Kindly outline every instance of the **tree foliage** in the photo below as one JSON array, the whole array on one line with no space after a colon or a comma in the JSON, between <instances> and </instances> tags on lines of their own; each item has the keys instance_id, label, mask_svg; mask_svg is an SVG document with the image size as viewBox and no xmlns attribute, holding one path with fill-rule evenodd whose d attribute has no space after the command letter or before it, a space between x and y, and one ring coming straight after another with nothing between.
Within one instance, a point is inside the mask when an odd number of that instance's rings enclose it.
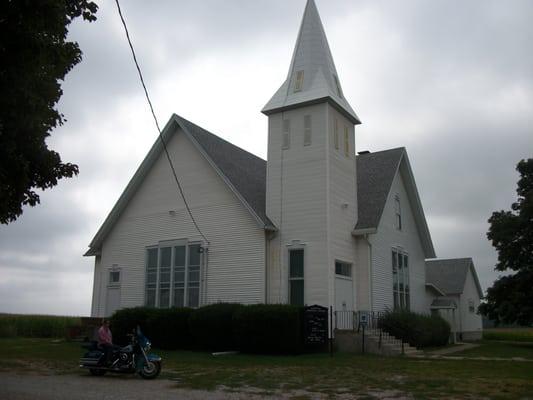
<instances>
[{"instance_id":1,"label":"tree foliage","mask_svg":"<svg viewBox=\"0 0 533 400\"><path fill-rule=\"evenodd\" d=\"M490 227L487 236L498 252L498 261L495 269L502 272L510 270L515 274L500 277L487 292L485 303L480 306L481 313L498 322L528 325L533 324L533 159L519 161L517 167L520 177L517 187L518 200L511 205L511 211L503 211L494 212L489 220Z\"/></svg>"},{"instance_id":2,"label":"tree foliage","mask_svg":"<svg viewBox=\"0 0 533 400\"><path fill-rule=\"evenodd\" d=\"M54 128L65 123L64 116L55 108L62 94L61 82L72 68L81 61L82 53L77 43L67 41L68 27L73 20L80 17L89 22L96 20L97 5L93 1L81 0L9 0L0 2L0 223L8 224L22 214L22 205L34 206L40 202L39 196L34 189L46 189L55 186L59 179L78 174L78 165L62 162L59 154L47 147L46 139Z\"/></svg>"}]
</instances>

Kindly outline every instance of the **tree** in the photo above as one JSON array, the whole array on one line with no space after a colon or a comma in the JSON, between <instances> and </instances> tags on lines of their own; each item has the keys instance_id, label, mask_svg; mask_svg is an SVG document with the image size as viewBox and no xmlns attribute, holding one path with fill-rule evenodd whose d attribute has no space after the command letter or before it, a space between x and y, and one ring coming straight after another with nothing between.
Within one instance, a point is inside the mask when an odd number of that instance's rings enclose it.
<instances>
[{"instance_id":1,"label":"tree","mask_svg":"<svg viewBox=\"0 0 533 400\"><path fill-rule=\"evenodd\" d=\"M503 211L494 212L488 221L490 226L487 236L498 252L498 260L495 269L502 272L510 270L515 274L501 277L488 289L485 301L480 307L480 312L490 318L498 322L509 323L518 323L522 325L533 325L533 159L519 161L517 167L520 177L517 188L518 200L511 205L511 211Z\"/></svg>"},{"instance_id":2,"label":"tree","mask_svg":"<svg viewBox=\"0 0 533 400\"><path fill-rule=\"evenodd\" d=\"M55 108L62 94L61 83L68 72L81 61L82 53L77 43L66 40L70 23L79 16L90 22L96 20L95 14L98 8L94 2L86 0L3 0L0 4L0 223L6 224L13 221L23 213L22 205L34 206L41 201L34 189L46 189L55 186L59 179L78 175L78 166L70 163L63 163L58 153L48 148L46 141L52 130L65 122L64 116Z\"/></svg>"}]
</instances>

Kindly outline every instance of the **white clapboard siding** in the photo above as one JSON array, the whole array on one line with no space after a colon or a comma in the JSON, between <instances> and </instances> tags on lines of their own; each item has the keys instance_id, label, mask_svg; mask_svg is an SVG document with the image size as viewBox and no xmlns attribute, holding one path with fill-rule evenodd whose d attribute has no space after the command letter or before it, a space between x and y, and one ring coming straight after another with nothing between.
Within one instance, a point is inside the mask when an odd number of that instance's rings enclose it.
<instances>
[{"instance_id":1,"label":"white clapboard siding","mask_svg":"<svg viewBox=\"0 0 533 400\"><path fill-rule=\"evenodd\" d=\"M352 264L352 291L354 298L354 305L358 306L356 300L357 294L357 283L355 271L356 265L356 239L351 235L357 221L356 172L354 125L335 109L328 104L329 125L328 130L329 146L329 177L328 181L329 201L329 231L328 238L330 253L328 268L334 274L336 260ZM340 148L336 149L333 137L335 121L337 121ZM345 141L345 126L348 130L349 144L346 156ZM331 287L332 295L335 289ZM335 304L330 298L331 304Z\"/></svg>"},{"instance_id":2,"label":"white clapboard siding","mask_svg":"<svg viewBox=\"0 0 533 400\"><path fill-rule=\"evenodd\" d=\"M167 145L185 194L195 218L209 241L209 260L207 282L207 302L228 301L247 303L265 302L265 232L182 131L178 131ZM172 176L168 162L162 154L152 167L141 185L104 241L102 247L101 265L103 273L113 264L117 264L122 270L121 295L121 307L131 307L144 304L145 278L145 248L161 241L186 238L190 241L201 241L200 237L187 213ZM100 307L96 307L95 314L102 315L106 282L100 278Z\"/></svg>"},{"instance_id":3,"label":"white clapboard siding","mask_svg":"<svg viewBox=\"0 0 533 400\"><path fill-rule=\"evenodd\" d=\"M266 203L268 216L279 229L277 236L269 244L269 303L284 303L288 301L288 245L297 240L304 246L305 261L304 274L304 295L306 304L328 304L327 238L326 173L326 104L320 104L269 115L269 130ZM282 119L290 119L290 148L282 151ZM304 146L304 115L312 115L312 136L310 145Z\"/></svg>"},{"instance_id":4,"label":"white clapboard siding","mask_svg":"<svg viewBox=\"0 0 533 400\"><path fill-rule=\"evenodd\" d=\"M377 233L369 237L372 248L372 272L373 310L380 311L393 308L392 258L392 247L400 247L408 254L409 264L411 307L412 311L424 313L428 312L426 305L427 301L425 289L425 257L418 230L415 221L411 205L408 198L401 173L397 173L395 177L379 224ZM395 226L395 209L394 198L398 194L400 198L402 222L402 230L397 230Z\"/></svg>"},{"instance_id":5,"label":"white clapboard siding","mask_svg":"<svg viewBox=\"0 0 533 400\"><path fill-rule=\"evenodd\" d=\"M465 281L463 292L460 296L459 310L461 317L461 332L481 332L482 328L482 317L476 312L480 304L480 299L476 284L470 267L468 270ZM474 304L474 312L471 312L469 308L469 300L472 300Z\"/></svg>"}]
</instances>

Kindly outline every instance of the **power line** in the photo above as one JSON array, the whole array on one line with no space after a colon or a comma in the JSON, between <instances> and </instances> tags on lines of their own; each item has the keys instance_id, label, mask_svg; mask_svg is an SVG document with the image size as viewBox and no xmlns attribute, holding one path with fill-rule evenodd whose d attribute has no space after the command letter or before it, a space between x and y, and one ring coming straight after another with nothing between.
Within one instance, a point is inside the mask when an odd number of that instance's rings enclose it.
<instances>
[{"instance_id":1,"label":"power line","mask_svg":"<svg viewBox=\"0 0 533 400\"><path fill-rule=\"evenodd\" d=\"M149 105L157 130L159 134L159 138L163 146L164 150L182 199L189 215L196 229L205 241L210 243L200 229L194 217L186 199L181 185L178 178L172 161L168 152L166 144L163 138L161 130L156 116L143 77L130 37L129 32L120 7L119 0L115 0L120 18L124 28L127 39L140 80L144 90L145 96Z\"/></svg>"}]
</instances>

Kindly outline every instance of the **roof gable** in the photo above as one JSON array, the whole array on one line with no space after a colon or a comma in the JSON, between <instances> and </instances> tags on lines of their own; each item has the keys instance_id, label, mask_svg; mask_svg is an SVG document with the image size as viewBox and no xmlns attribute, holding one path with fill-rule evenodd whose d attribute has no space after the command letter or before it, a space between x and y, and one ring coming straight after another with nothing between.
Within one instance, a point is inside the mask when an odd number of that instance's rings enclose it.
<instances>
[{"instance_id":1,"label":"roof gable","mask_svg":"<svg viewBox=\"0 0 533 400\"><path fill-rule=\"evenodd\" d=\"M357 182L358 210L358 221L353 233L376 231L382 218L383 212L391 193L391 188L397 173L401 174L413 213L426 259L435 257L435 251L414 178L405 148L402 147L378 152L361 154L357 156Z\"/></svg>"},{"instance_id":2,"label":"roof gable","mask_svg":"<svg viewBox=\"0 0 533 400\"><path fill-rule=\"evenodd\" d=\"M265 208L266 174L266 161L226 141L179 116L174 114L167 123L162 132L163 140L167 143L180 127L201 153L262 227L266 229L275 229L271 221L266 217ZM114 225L141 184L151 168L163 152L163 147L159 136L121 195L111 211L91 242L85 256L97 255L101 244Z\"/></svg>"},{"instance_id":3,"label":"roof gable","mask_svg":"<svg viewBox=\"0 0 533 400\"><path fill-rule=\"evenodd\" d=\"M446 295L461 294L463 293L467 275L469 271L472 273L479 296L483 298L483 294L477 275L473 262L471 258L458 258L454 259L448 259L426 260L426 282L435 285L444 291Z\"/></svg>"}]
</instances>

